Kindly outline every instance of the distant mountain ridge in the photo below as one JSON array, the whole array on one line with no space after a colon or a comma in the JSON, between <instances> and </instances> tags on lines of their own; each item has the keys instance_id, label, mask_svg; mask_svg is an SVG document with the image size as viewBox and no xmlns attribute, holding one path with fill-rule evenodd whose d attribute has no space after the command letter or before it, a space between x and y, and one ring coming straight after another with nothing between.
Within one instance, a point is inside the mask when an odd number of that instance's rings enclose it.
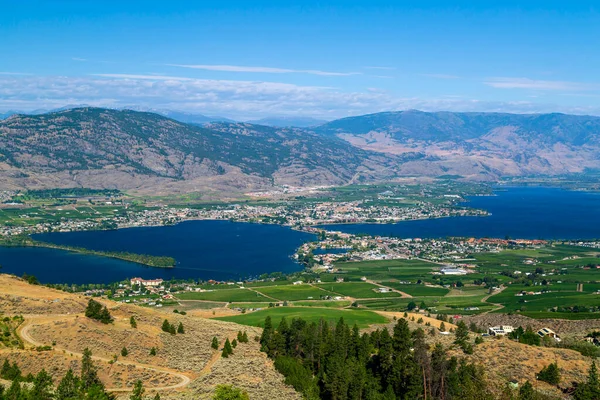
<instances>
[{"instance_id":1,"label":"distant mountain ridge","mask_svg":"<svg viewBox=\"0 0 600 400\"><path fill-rule=\"evenodd\" d=\"M99 188L115 188L159 194L186 192L229 193L271 188L275 185L313 186L376 182L405 177L436 177L452 175L470 180L494 181L509 176L552 175L597 170L600 163L600 117L553 114L526 115L491 113L467 113L406 111L381 113L340 119L312 128L278 127L236 122L185 123L151 112L85 107L38 115L14 115L0 122L0 190L81 186Z\"/></svg>"},{"instance_id":2,"label":"distant mountain ridge","mask_svg":"<svg viewBox=\"0 0 600 400\"><path fill-rule=\"evenodd\" d=\"M246 121L249 123L268 126L279 127L294 127L305 128L316 127L327 123L327 121L310 117L269 117L256 120L252 120Z\"/></svg>"},{"instance_id":3,"label":"distant mountain ridge","mask_svg":"<svg viewBox=\"0 0 600 400\"><path fill-rule=\"evenodd\" d=\"M211 123L205 127L186 124L153 113L95 108L80 108L40 115L17 115L0 122L0 188L19 188L79 186L130 189L169 193L208 190L238 191L270 187L274 184L286 184L303 186L347 183L354 179L371 180L377 178L380 170L391 176L389 171L394 159L372 152L361 150L340 139L291 128L284 129L241 123Z\"/></svg>"},{"instance_id":4,"label":"distant mountain ridge","mask_svg":"<svg viewBox=\"0 0 600 400\"><path fill-rule=\"evenodd\" d=\"M417 162L402 166L400 174L432 175L455 174L474 179L496 179L503 176L517 176L537 174L556 174L581 172L588 168L596 168L600 159L600 117L559 114L530 114L426 112L411 110L410 111L386 112L336 120L316 128L316 132L326 136L337 136L362 149L397 155L407 152L423 154L423 158Z\"/></svg>"}]
</instances>

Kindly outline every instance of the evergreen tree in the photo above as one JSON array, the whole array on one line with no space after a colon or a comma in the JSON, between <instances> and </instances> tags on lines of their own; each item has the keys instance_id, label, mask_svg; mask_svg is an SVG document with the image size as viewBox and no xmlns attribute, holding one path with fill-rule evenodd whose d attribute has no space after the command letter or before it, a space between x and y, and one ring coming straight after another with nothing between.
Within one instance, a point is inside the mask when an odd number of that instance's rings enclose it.
<instances>
[{"instance_id":1,"label":"evergreen tree","mask_svg":"<svg viewBox=\"0 0 600 400\"><path fill-rule=\"evenodd\" d=\"M455 338L454 343L462 347L466 344L469 337L469 331L465 322L461 320L457 323L457 327L455 333Z\"/></svg>"},{"instance_id":2,"label":"evergreen tree","mask_svg":"<svg viewBox=\"0 0 600 400\"><path fill-rule=\"evenodd\" d=\"M537 379L548 383L553 385L557 385L560 381L560 371L556 362L550 364L542 369L538 374Z\"/></svg>"},{"instance_id":3,"label":"evergreen tree","mask_svg":"<svg viewBox=\"0 0 600 400\"><path fill-rule=\"evenodd\" d=\"M77 399L79 391L79 380L74 374L72 369L69 369L65 375L60 382L56 390L56 400L73 400Z\"/></svg>"},{"instance_id":4,"label":"evergreen tree","mask_svg":"<svg viewBox=\"0 0 600 400\"><path fill-rule=\"evenodd\" d=\"M182 334L184 334L184 327L182 323L183 322L179 322L178 328L177 329L177 333Z\"/></svg>"},{"instance_id":5,"label":"evergreen tree","mask_svg":"<svg viewBox=\"0 0 600 400\"><path fill-rule=\"evenodd\" d=\"M243 333L241 342L244 343L248 343L249 341L248 336L246 331L243 332Z\"/></svg>"},{"instance_id":6,"label":"evergreen tree","mask_svg":"<svg viewBox=\"0 0 600 400\"><path fill-rule=\"evenodd\" d=\"M261 350L265 352L270 355L271 351L270 347L274 333L274 329L272 324L272 320L270 316L267 316L265 320L263 331L260 338Z\"/></svg>"},{"instance_id":7,"label":"evergreen tree","mask_svg":"<svg viewBox=\"0 0 600 400\"><path fill-rule=\"evenodd\" d=\"M441 321L439 329L442 332L446 332L446 327L443 321L442 323Z\"/></svg>"},{"instance_id":8,"label":"evergreen tree","mask_svg":"<svg viewBox=\"0 0 600 400\"><path fill-rule=\"evenodd\" d=\"M43 368L36 376L34 379L32 389L31 387L30 397L37 400L49 400L53 398L53 383L52 378Z\"/></svg>"},{"instance_id":9,"label":"evergreen tree","mask_svg":"<svg viewBox=\"0 0 600 400\"><path fill-rule=\"evenodd\" d=\"M579 384L574 394L574 400L595 400L600 399L600 385L597 368L595 361L593 361L588 374L587 382Z\"/></svg>"},{"instance_id":10,"label":"evergreen tree","mask_svg":"<svg viewBox=\"0 0 600 400\"><path fill-rule=\"evenodd\" d=\"M133 315L132 317L131 315L130 319L130 323L131 327L135 329L136 327L137 329L137 323Z\"/></svg>"},{"instance_id":11,"label":"evergreen tree","mask_svg":"<svg viewBox=\"0 0 600 400\"><path fill-rule=\"evenodd\" d=\"M156 348L154 347L153 346L150 350L150 353L148 353L152 356L156 356L157 352Z\"/></svg>"},{"instance_id":12,"label":"evergreen tree","mask_svg":"<svg viewBox=\"0 0 600 400\"><path fill-rule=\"evenodd\" d=\"M92 352L86 347L83 352L82 361L80 383L81 381L81 386L84 391L88 390L93 386L97 387L103 391L104 387L97 374L97 369L93 363L92 358Z\"/></svg>"},{"instance_id":13,"label":"evergreen tree","mask_svg":"<svg viewBox=\"0 0 600 400\"><path fill-rule=\"evenodd\" d=\"M216 336L214 337L213 337L212 341L211 346L213 349L218 350L219 346L219 342Z\"/></svg>"},{"instance_id":14,"label":"evergreen tree","mask_svg":"<svg viewBox=\"0 0 600 400\"><path fill-rule=\"evenodd\" d=\"M19 400L23 399L22 389L20 379L19 380L18 378L13 380L11 384L4 397L7 400Z\"/></svg>"},{"instance_id":15,"label":"evergreen tree","mask_svg":"<svg viewBox=\"0 0 600 400\"><path fill-rule=\"evenodd\" d=\"M233 350L230 342L228 338L227 338L225 342L223 351L222 352L222 357L226 358L230 356L229 355L233 354Z\"/></svg>"},{"instance_id":16,"label":"evergreen tree","mask_svg":"<svg viewBox=\"0 0 600 400\"><path fill-rule=\"evenodd\" d=\"M533 388L532 384L528 381L520 387L519 392L519 400L535 400L536 398L535 390Z\"/></svg>"},{"instance_id":17,"label":"evergreen tree","mask_svg":"<svg viewBox=\"0 0 600 400\"><path fill-rule=\"evenodd\" d=\"M131 400L143 400L143 395L145 391L141 380L137 380L134 385L134 387L132 393L129 398Z\"/></svg>"},{"instance_id":18,"label":"evergreen tree","mask_svg":"<svg viewBox=\"0 0 600 400\"><path fill-rule=\"evenodd\" d=\"M127 357L128 353L128 351L126 347L123 347L121 351L121 355L124 357Z\"/></svg>"},{"instance_id":19,"label":"evergreen tree","mask_svg":"<svg viewBox=\"0 0 600 400\"><path fill-rule=\"evenodd\" d=\"M166 318L163 322L162 327L161 329L165 332L169 333L170 331L171 325L167 319Z\"/></svg>"},{"instance_id":20,"label":"evergreen tree","mask_svg":"<svg viewBox=\"0 0 600 400\"><path fill-rule=\"evenodd\" d=\"M175 325L173 324L171 324L169 328L169 332L171 335L175 335L177 331Z\"/></svg>"},{"instance_id":21,"label":"evergreen tree","mask_svg":"<svg viewBox=\"0 0 600 400\"><path fill-rule=\"evenodd\" d=\"M238 343L236 339L234 339L231 343L232 347L235 348L236 348Z\"/></svg>"}]
</instances>

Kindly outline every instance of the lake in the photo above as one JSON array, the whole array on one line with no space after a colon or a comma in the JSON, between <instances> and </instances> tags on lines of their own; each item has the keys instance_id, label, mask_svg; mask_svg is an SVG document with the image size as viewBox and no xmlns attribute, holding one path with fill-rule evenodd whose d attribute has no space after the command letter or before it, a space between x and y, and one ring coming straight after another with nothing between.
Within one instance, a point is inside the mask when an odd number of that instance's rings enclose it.
<instances>
[{"instance_id":1,"label":"lake","mask_svg":"<svg viewBox=\"0 0 600 400\"><path fill-rule=\"evenodd\" d=\"M21 275L25 272L34 275L43 283L109 283L137 276L144 278L211 279L219 280L244 278L274 271L290 272L301 269L299 265L290 257L301 244L315 239L314 235L296 231L281 226L223 221L187 221L174 226L135 228L117 230L42 234L33 236L37 240L98 250L130 252L174 257L178 263L174 269L150 268L126 261L41 248L0 248L0 264L3 272ZM401 222L396 224L363 224L329 225L324 228L353 233L365 233L373 235L428 238L452 236L545 239L600 238L600 194L594 193L569 191L553 188L534 188L498 188L495 196L470 197L465 205L490 211L492 215L488 217L460 217Z\"/></svg>"},{"instance_id":2,"label":"lake","mask_svg":"<svg viewBox=\"0 0 600 400\"><path fill-rule=\"evenodd\" d=\"M40 248L0 248L0 264L3 272L21 275L25 272L34 275L43 283L109 283L137 276L147 279L163 278L216 280L239 279L275 271L290 272L301 269L300 265L290 257L302 243L316 239L314 235L275 225L240 223L225 221L188 221L172 226L132 228L108 231L93 231L39 234L32 236L37 240L97 250L114 251L124 251L161 256L172 256L179 262L174 269L150 268L137 264L115 259L66 252L60 250Z\"/></svg>"},{"instance_id":3,"label":"lake","mask_svg":"<svg viewBox=\"0 0 600 400\"><path fill-rule=\"evenodd\" d=\"M467 237L483 237L537 239L600 239L600 193L561 190L557 188L535 187L497 188L494 196L472 196L463 205L489 211L493 215L485 217L462 217L407 221L394 224L346 224L321 226L322 228L350 233L365 233L371 235L404 237L409 238L441 238L450 236Z\"/></svg>"}]
</instances>

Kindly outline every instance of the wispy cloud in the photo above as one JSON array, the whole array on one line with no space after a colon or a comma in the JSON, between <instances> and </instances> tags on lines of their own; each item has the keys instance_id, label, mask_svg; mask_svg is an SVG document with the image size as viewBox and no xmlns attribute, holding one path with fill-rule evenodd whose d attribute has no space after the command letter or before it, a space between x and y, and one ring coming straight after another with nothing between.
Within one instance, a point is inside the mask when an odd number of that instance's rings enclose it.
<instances>
[{"instance_id":1,"label":"wispy cloud","mask_svg":"<svg viewBox=\"0 0 600 400\"><path fill-rule=\"evenodd\" d=\"M71 60L81 62L87 62L88 60L88 59L76 57L72 57Z\"/></svg>"},{"instance_id":2,"label":"wispy cloud","mask_svg":"<svg viewBox=\"0 0 600 400\"><path fill-rule=\"evenodd\" d=\"M168 66L185 68L207 70L212 71L233 72L256 73L283 74L297 73L300 74L307 74L323 76L345 76L360 75L360 72L338 72L315 70L291 69L270 67L258 66L245 66L223 65L200 65L178 64L167 64Z\"/></svg>"},{"instance_id":3,"label":"wispy cloud","mask_svg":"<svg viewBox=\"0 0 600 400\"><path fill-rule=\"evenodd\" d=\"M4 75L25 76L29 76L33 75L31 73L15 72L4 72L0 71L0 75Z\"/></svg>"},{"instance_id":4,"label":"wispy cloud","mask_svg":"<svg viewBox=\"0 0 600 400\"><path fill-rule=\"evenodd\" d=\"M421 76L438 79L460 79L460 77L455 75L447 74L420 74Z\"/></svg>"},{"instance_id":5,"label":"wispy cloud","mask_svg":"<svg viewBox=\"0 0 600 400\"><path fill-rule=\"evenodd\" d=\"M537 80L526 78L494 77L488 79L483 83L494 88L507 89L532 89L536 90L569 91L581 91L598 90L600 89L600 85L579 82L563 81Z\"/></svg>"},{"instance_id":6,"label":"wispy cloud","mask_svg":"<svg viewBox=\"0 0 600 400\"><path fill-rule=\"evenodd\" d=\"M529 113L554 111L600 115L600 107L579 108L558 106L531 101L501 102L487 102L474 99L441 97L431 98L403 97L375 87L359 91L345 91L330 87L306 86L280 82L199 79L168 75L124 74L100 74L89 76L0 76L0 110L16 109L26 111L42 108L55 108L71 104L84 104L117 108L132 106L160 109L169 109L213 115L222 115L240 119L249 119L270 116L300 115L317 117L326 119L384 111L415 109L427 111L487 111Z\"/></svg>"}]
</instances>

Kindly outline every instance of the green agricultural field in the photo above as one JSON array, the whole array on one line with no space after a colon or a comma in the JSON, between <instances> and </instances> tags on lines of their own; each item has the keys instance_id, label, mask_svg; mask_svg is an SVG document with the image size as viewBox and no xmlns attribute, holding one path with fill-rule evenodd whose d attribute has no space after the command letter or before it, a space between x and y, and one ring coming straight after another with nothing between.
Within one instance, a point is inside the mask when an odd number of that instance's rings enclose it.
<instances>
[{"instance_id":1,"label":"green agricultural field","mask_svg":"<svg viewBox=\"0 0 600 400\"><path fill-rule=\"evenodd\" d=\"M440 287L432 287L426 286L422 284L401 284L397 282L381 282L381 284L401 291L415 297L424 296L444 296L449 293L449 289L444 288Z\"/></svg>"},{"instance_id":2,"label":"green agricultural field","mask_svg":"<svg viewBox=\"0 0 600 400\"><path fill-rule=\"evenodd\" d=\"M406 310L407 306L411 301L415 301L415 299L395 298L389 298L387 299L365 300L359 300L358 303L361 307L365 307L370 309L388 311L402 311Z\"/></svg>"},{"instance_id":3,"label":"green agricultural field","mask_svg":"<svg viewBox=\"0 0 600 400\"><path fill-rule=\"evenodd\" d=\"M349 307L352 302L347 300L324 300L322 301L318 300L313 301L297 301L293 302L293 306L304 307L317 307L338 308L342 308Z\"/></svg>"},{"instance_id":4,"label":"green agricultural field","mask_svg":"<svg viewBox=\"0 0 600 400\"><path fill-rule=\"evenodd\" d=\"M315 285L326 290L343 295L359 299L364 298L377 298L400 297L399 293L392 292L380 293L375 290L379 288L379 286L370 283L362 282L345 282L341 283L326 283Z\"/></svg>"},{"instance_id":5,"label":"green agricultural field","mask_svg":"<svg viewBox=\"0 0 600 400\"><path fill-rule=\"evenodd\" d=\"M337 274L351 280L359 281L363 276L375 281L381 281L393 279L415 282L420 279L423 280L431 280L432 276L431 272L439 268L439 265L432 263L419 260L376 260L372 261L352 262L337 263L335 266L341 270L341 274Z\"/></svg>"},{"instance_id":6,"label":"green agricultural field","mask_svg":"<svg viewBox=\"0 0 600 400\"><path fill-rule=\"evenodd\" d=\"M310 299L319 300L323 296L336 296L336 294L307 284L303 284L301 285L269 286L270 287L258 287L254 289L268 297L282 301L289 300L289 301L298 300L312 300Z\"/></svg>"},{"instance_id":7,"label":"green agricultural field","mask_svg":"<svg viewBox=\"0 0 600 400\"><path fill-rule=\"evenodd\" d=\"M227 302L250 302L263 301L267 302L271 299L269 299L256 292L246 289L228 289L226 290L218 290L203 292L190 292L180 293L176 295L177 298L183 300L203 300Z\"/></svg>"},{"instance_id":8,"label":"green agricultural field","mask_svg":"<svg viewBox=\"0 0 600 400\"><path fill-rule=\"evenodd\" d=\"M242 314L234 316L220 317L216 319L238 323L238 324L262 327L267 316L271 316L275 328L278 324L283 316L289 321L293 318L301 318L309 322L317 322L322 318L331 323L336 323L342 316L347 324L352 325L356 324L361 328L365 328L372 324L384 324L388 322L388 319L374 312L365 310L356 310L327 308L305 307L275 307L259 311Z\"/></svg>"}]
</instances>

